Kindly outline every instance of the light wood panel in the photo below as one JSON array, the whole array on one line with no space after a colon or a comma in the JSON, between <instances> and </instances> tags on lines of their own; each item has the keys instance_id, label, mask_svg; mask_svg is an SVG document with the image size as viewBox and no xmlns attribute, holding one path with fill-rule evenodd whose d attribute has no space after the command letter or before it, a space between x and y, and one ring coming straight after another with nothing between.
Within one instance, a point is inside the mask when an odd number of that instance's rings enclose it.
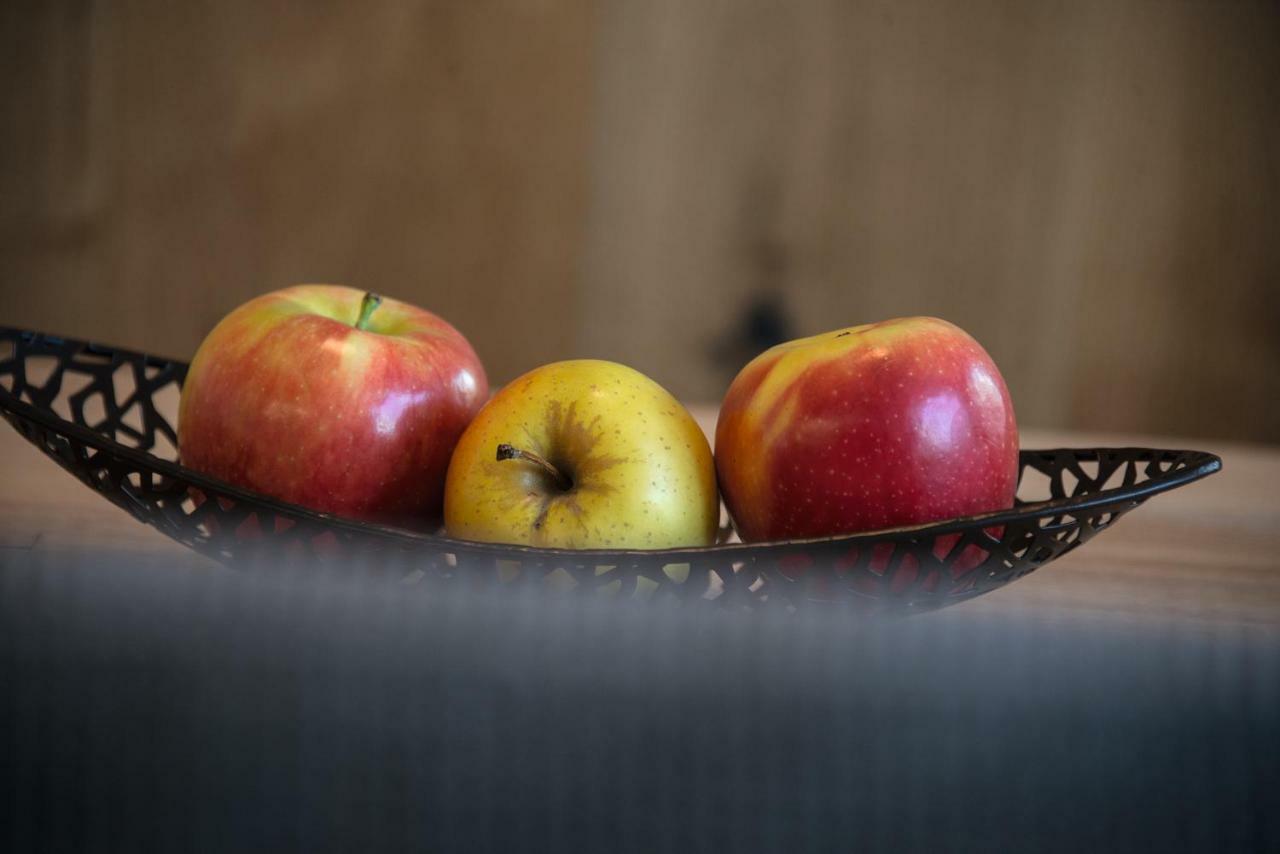
<instances>
[{"instance_id":1,"label":"light wood panel","mask_svg":"<svg viewBox=\"0 0 1280 854\"><path fill-rule=\"evenodd\" d=\"M1280 438L1280 186L1275 165L1280 137L1280 6L1257 3L1039 2L769 2L697 3L603 3L591 227L586 281L583 349L636 363L690 397L715 397L731 373L704 357L708 343L729 334L754 294L780 293L799 334L911 313L941 315L972 331L1002 365L1024 423Z\"/></svg>"},{"instance_id":2,"label":"light wood panel","mask_svg":"<svg viewBox=\"0 0 1280 854\"><path fill-rule=\"evenodd\" d=\"M496 3L360 3L150 2L88 4L56 0L47 4L5 4L0 80L5 120L0 145L0 321L107 340L169 355L188 356L220 316L258 292L304 281L338 281L415 301L447 317L470 337L498 381L565 352L564 332L575 325L576 271L584 227L593 18L587 1Z\"/></svg>"},{"instance_id":3,"label":"light wood panel","mask_svg":"<svg viewBox=\"0 0 1280 854\"><path fill-rule=\"evenodd\" d=\"M1004 368L1023 424L1280 439L1280 14L1274 2L821 0L708 2L607 0L338 4L52 2L0 5L0 320L184 356L228 309L259 291L304 280L340 280L420 302L448 317L474 341L497 384L549 360L591 355L630 362L687 399L717 400L744 354L717 360L753 297L777 294L797 335L899 314L940 314L973 331Z\"/></svg>"}]
</instances>

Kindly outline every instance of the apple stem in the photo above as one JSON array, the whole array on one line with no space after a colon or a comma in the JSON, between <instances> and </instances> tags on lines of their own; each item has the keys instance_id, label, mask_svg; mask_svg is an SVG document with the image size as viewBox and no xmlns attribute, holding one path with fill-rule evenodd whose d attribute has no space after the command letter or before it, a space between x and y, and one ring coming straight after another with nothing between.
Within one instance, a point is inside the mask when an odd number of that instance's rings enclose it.
<instances>
[{"instance_id":1,"label":"apple stem","mask_svg":"<svg viewBox=\"0 0 1280 854\"><path fill-rule=\"evenodd\" d=\"M527 460L541 467L553 478L560 489L567 491L573 487L573 481L550 462L543 457L533 452L520 449L506 443L502 443L497 446L496 460L501 461L519 459Z\"/></svg>"},{"instance_id":2,"label":"apple stem","mask_svg":"<svg viewBox=\"0 0 1280 854\"><path fill-rule=\"evenodd\" d=\"M379 306L382 302L382 297L376 293L370 292L366 292L361 302L358 319L355 324L355 328L362 331L367 330L367 325L373 313Z\"/></svg>"}]
</instances>

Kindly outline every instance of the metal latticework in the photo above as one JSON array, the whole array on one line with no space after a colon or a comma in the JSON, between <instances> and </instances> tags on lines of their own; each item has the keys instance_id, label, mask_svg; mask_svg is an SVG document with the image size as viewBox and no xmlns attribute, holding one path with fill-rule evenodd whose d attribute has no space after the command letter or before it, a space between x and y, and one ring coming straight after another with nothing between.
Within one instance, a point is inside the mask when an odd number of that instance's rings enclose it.
<instances>
[{"instance_id":1,"label":"metal latticework","mask_svg":"<svg viewBox=\"0 0 1280 854\"><path fill-rule=\"evenodd\" d=\"M272 551L298 559L338 559L354 550L377 555L379 567L420 583L554 584L580 592L596 591L752 607L848 604L900 610L925 610L952 604L1003 586L1084 543L1151 496L1211 474L1222 466L1217 456L1199 451L1122 448L1022 451L1018 502L1013 509L911 528L809 540L649 551L557 550L475 543L347 520L266 498L198 474L179 465L175 430L166 413L174 412L187 367L185 363L28 331L0 328L0 411L25 438L110 501L175 540L226 563Z\"/></svg>"}]
</instances>

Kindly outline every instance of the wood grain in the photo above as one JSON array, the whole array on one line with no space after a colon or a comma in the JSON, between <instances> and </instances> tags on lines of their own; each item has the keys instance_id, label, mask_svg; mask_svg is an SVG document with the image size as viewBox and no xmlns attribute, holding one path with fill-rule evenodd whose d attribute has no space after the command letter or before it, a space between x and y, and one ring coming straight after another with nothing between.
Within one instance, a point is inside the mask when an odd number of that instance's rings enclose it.
<instances>
[{"instance_id":1,"label":"wood grain","mask_svg":"<svg viewBox=\"0 0 1280 854\"><path fill-rule=\"evenodd\" d=\"M588 0L550 3L452 3L266 4L247 1L91 4L54 0L44 4L4 4L0 18L0 322L101 341L188 360L208 330L229 311L255 294L301 282L339 282L410 300L445 316L472 340L496 380L563 355L562 330L575 326L576 268L584 233L593 16Z\"/></svg>"},{"instance_id":2,"label":"wood grain","mask_svg":"<svg viewBox=\"0 0 1280 854\"><path fill-rule=\"evenodd\" d=\"M736 369L704 358L711 345L733 331L752 299L777 294L799 335L916 313L946 317L976 335L1004 370L1023 424L1280 440L1280 243L1274 232L1280 209L1275 153L1280 121L1280 8L1273 3L1023 2L844 2L840 0L627 3L603 3L594 173L584 301L589 324L580 333L580 350L624 361L667 381L682 399L715 399Z\"/></svg>"},{"instance_id":3,"label":"wood grain","mask_svg":"<svg viewBox=\"0 0 1280 854\"><path fill-rule=\"evenodd\" d=\"M597 0L280 5L246 0L104 3L0 3L0 321L187 358L218 318L253 294L300 281L336 280L416 301L450 319L472 339L498 385L548 360L609 357L642 369L684 399L718 400L740 362L712 357L756 296L778 294L799 335L908 313L945 316L973 332L1004 369L1024 424L1280 441L1280 179L1275 158L1280 127L1280 6L1273 2L823 0L714 2Z\"/></svg>"}]
</instances>

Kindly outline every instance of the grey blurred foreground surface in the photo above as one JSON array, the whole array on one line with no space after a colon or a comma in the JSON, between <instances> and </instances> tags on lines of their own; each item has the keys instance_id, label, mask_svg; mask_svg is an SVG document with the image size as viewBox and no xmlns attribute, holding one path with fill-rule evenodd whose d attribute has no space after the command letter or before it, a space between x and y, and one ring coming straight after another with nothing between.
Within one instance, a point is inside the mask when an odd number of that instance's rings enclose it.
<instances>
[{"instance_id":1,"label":"grey blurred foreground surface","mask_svg":"<svg viewBox=\"0 0 1280 854\"><path fill-rule=\"evenodd\" d=\"M1280 848L1280 645L1274 632L1150 620L1137 625L950 612L882 622L843 612L761 615L493 591L433 591L317 570L240 574L142 558L83 563L0 557L0 849L8 851L784 851L1262 851Z\"/></svg>"}]
</instances>

